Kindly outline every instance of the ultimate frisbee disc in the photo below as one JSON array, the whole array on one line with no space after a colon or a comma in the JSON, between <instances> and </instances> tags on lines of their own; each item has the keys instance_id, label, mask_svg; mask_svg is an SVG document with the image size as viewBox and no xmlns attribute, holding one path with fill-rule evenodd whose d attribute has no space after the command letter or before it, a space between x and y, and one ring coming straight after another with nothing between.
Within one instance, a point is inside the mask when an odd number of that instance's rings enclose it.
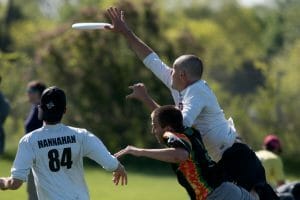
<instances>
[{"instance_id":1,"label":"ultimate frisbee disc","mask_svg":"<svg viewBox=\"0 0 300 200\"><path fill-rule=\"evenodd\" d=\"M76 23L72 25L72 28L82 30L91 30L100 29L104 29L105 26L112 26L111 24L107 23Z\"/></svg>"}]
</instances>

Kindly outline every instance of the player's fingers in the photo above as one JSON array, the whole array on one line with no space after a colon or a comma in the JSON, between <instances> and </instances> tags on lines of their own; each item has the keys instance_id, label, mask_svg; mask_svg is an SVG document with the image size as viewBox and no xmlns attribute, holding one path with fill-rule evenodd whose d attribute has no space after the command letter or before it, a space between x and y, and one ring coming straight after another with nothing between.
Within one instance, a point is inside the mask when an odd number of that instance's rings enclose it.
<instances>
[{"instance_id":1,"label":"player's fingers","mask_svg":"<svg viewBox=\"0 0 300 200\"><path fill-rule=\"evenodd\" d=\"M117 158L119 158L123 155L121 154L123 153L119 152L113 155Z\"/></svg>"},{"instance_id":2,"label":"player's fingers","mask_svg":"<svg viewBox=\"0 0 300 200\"><path fill-rule=\"evenodd\" d=\"M115 9L117 8L112 8L111 6L111 12L115 19L118 19L119 18L117 13Z\"/></svg>"},{"instance_id":3,"label":"player's fingers","mask_svg":"<svg viewBox=\"0 0 300 200\"><path fill-rule=\"evenodd\" d=\"M114 10L119 19L121 19L121 13L119 9L115 7Z\"/></svg>"},{"instance_id":4,"label":"player's fingers","mask_svg":"<svg viewBox=\"0 0 300 200\"><path fill-rule=\"evenodd\" d=\"M122 150L121 150L113 155L116 156L114 157L118 158L122 156L126 153L126 150L124 149Z\"/></svg>"},{"instance_id":5,"label":"player's fingers","mask_svg":"<svg viewBox=\"0 0 300 200\"><path fill-rule=\"evenodd\" d=\"M107 14L109 18L113 21L114 21L114 15L113 15L110 7L108 10L107 8Z\"/></svg>"},{"instance_id":6,"label":"player's fingers","mask_svg":"<svg viewBox=\"0 0 300 200\"><path fill-rule=\"evenodd\" d=\"M105 26L103 27L107 30L113 30L113 26L109 25L111 26Z\"/></svg>"},{"instance_id":7,"label":"player's fingers","mask_svg":"<svg viewBox=\"0 0 300 200\"><path fill-rule=\"evenodd\" d=\"M121 180L122 186L125 185L125 173L124 171L121 178L123 179Z\"/></svg>"},{"instance_id":8,"label":"player's fingers","mask_svg":"<svg viewBox=\"0 0 300 200\"><path fill-rule=\"evenodd\" d=\"M121 10L121 20L124 21L125 21L125 15L123 10Z\"/></svg>"},{"instance_id":9,"label":"player's fingers","mask_svg":"<svg viewBox=\"0 0 300 200\"><path fill-rule=\"evenodd\" d=\"M126 172L125 173L123 177L122 182L123 185L127 185L128 180Z\"/></svg>"},{"instance_id":10,"label":"player's fingers","mask_svg":"<svg viewBox=\"0 0 300 200\"><path fill-rule=\"evenodd\" d=\"M113 155L118 158L121 154L123 152L121 151L120 151L116 153Z\"/></svg>"},{"instance_id":11,"label":"player's fingers","mask_svg":"<svg viewBox=\"0 0 300 200\"><path fill-rule=\"evenodd\" d=\"M117 180L116 178L115 184L118 185L119 185L119 182L121 177L119 173L118 172Z\"/></svg>"},{"instance_id":12,"label":"player's fingers","mask_svg":"<svg viewBox=\"0 0 300 200\"><path fill-rule=\"evenodd\" d=\"M123 176L122 174L121 181L121 185L124 186L125 182L124 174Z\"/></svg>"},{"instance_id":13,"label":"player's fingers","mask_svg":"<svg viewBox=\"0 0 300 200\"><path fill-rule=\"evenodd\" d=\"M134 98L134 94L130 94L125 97L126 99L130 99Z\"/></svg>"},{"instance_id":14,"label":"player's fingers","mask_svg":"<svg viewBox=\"0 0 300 200\"><path fill-rule=\"evenodd\" d=\"M113 182L116 186L117 184L118 174L116 173L114 173L113 178Z\"/></svg>"}]
</instances>

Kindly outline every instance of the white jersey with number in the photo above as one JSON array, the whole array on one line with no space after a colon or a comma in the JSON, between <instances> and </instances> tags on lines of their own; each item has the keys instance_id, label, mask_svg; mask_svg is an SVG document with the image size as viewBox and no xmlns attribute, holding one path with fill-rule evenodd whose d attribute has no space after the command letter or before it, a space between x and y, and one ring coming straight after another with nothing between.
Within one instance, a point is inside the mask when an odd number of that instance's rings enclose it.
<instances>
[{"instance_id":1,"label":"white jersey with number","mask_svg":"<svg viewBox=\"0 0 300 200\"><path fill-rule=\"evenodd\" d=\"M119 161L110 154L102 142L95 136L84 129L70 127L62 124L58 124L54 125L46 125L24 136L20 141L17 154L11 171L11 177L25 181L26 182L30 169L32 169L39 199L46 200L89 200L89 195L86 183L84 178L83 157L87 157L95 161L109 171L113 171L117 169Z\"/></svg>"},{"instance_id":2,"label":"white jersey with number","mask_svg":"<svg viewBox=\"0 0 300 200\"><path fill-rule=\"evenodd\" d=\"M151 53L145 58L143 62L171 91L175 104L181 109L185 126L196 128L201 134L205 146L212 159L217 162L221 159L223 152L228 148L232 146L236 138L236 132L232 120L226 120L223 111L220 107L216 97L205 81L200 80L189 86L179 93L177 90L172 89L172 68L169 67L161 61L157 54Z\"/></svg>"}]
</instances>

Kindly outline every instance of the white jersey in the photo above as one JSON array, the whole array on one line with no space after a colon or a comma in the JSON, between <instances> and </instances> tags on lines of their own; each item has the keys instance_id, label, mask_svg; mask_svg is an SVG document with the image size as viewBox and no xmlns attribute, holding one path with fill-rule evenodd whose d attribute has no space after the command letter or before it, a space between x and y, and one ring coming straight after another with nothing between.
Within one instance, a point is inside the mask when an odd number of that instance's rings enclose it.
<instances>
[{"instance_id":1,"label":"white jersey","mask_svg":"<svg viewBox=\"0 0 300 200\"><path fill-rule=\"evenodd\" d=\"M117 169L119 163L117 159L110 154L102 142L95 136L84 129L69 127L62 124L58 124L54 125L46 125L24 136L20 141L17 154L11 171L11 177L25 181L26 182L30 169L32 169L39 199L46 200L89 200L89 195L86 183L84 178L83 157L88 157L95 161L109 171L113 171Z\"/></svg>"},{"instance_id":2,"label":"white jersey","mask_svg":"<svg viewBox=\"0 0 300 200\"><path fill-rule=\"evenodd\" d=\"M209 154L214 161L218 162L221 158L224 151L228 148L232 146L236 138L236 132L232 120L226 120L223 111L220 107L216 97L205 81L200 80L189 86L180 92L171 88L172 82L172 68L169 67L161 61L157 54L152 53L146 57L143 62L171 91L174 100L177 107L181 108L185 127L186 126L195 128L201 133L204 144Z\"/></svg>"}]
</instances>

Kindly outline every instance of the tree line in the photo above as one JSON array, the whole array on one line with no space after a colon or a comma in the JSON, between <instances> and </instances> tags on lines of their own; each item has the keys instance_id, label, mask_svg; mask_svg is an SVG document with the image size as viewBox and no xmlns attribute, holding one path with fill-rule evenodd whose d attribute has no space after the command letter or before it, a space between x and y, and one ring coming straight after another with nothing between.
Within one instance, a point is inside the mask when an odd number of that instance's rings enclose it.
<instances>
[{"instance_id":1,"label":"tree line","mask_svg":"<svg viewBox=\"0 0 300 200\"><path fill-rule=\"evenodd\" d=\"M285 1L278 1L275 7L242 7L235 1L219 2L219 6L212 6L209 0L199 3L191 0L189 5L171 7L159 1L129 1L115 1L115 5L125 10L128 23L137 34L158 53L165 62L171 65L177 56L188 53L198 55L204 62L204 77L216 93L221 105L228 117L232 116L239 133L254 149L260 148L264 136L269 133L275 133L281 137L288 153L299 153L298 142L300 96L299 76L300 72L299 62L300 44L299 34L300 26L299 17L300 2L295 0ZM125 40L116 34L105 31L78 31L70 29L72 22L99 21L110 22L104 14L109 1L84 1L73 4L67 1L57 9L57 15L49 17L43 13L39 6L44 1L30 1L24 5L18 0L11 1L0 9L1 17L0 67L3 80L1 88L12 104L12 112L6 124L7 134L23 135L22 124L28 108L25 96L26 83L33 79L40 79L48 85L57 85L66 91L68 98L68 109L64 122L77 126L86 127L105 141L111 149L116 150L128 144L144 146L153 146L155 142L150 134L149 111L140 103L126 100L125 97L130 91L127 86L137 82L144 82L155 99L162 104L173 104L169 92L130 50Z\"/></svg>"}]
</instances>

